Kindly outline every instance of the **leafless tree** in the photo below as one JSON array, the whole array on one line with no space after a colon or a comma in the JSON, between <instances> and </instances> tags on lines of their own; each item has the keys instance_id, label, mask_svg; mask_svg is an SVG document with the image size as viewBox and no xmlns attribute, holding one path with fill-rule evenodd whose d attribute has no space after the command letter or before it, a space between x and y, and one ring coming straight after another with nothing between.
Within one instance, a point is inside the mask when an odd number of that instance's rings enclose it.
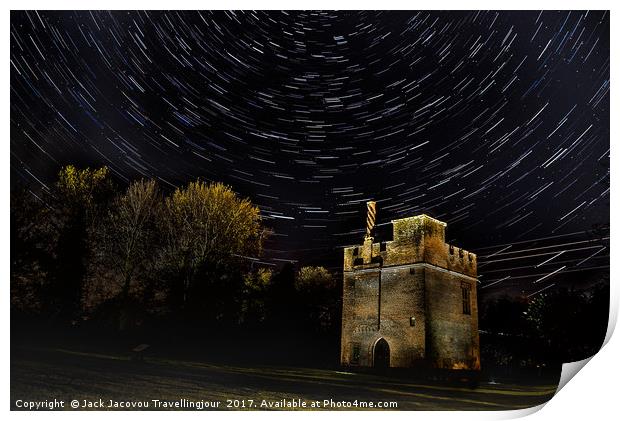
<instances>
[{"instance_id":1,"label":"leafless tree","mask_svg":"<svg viewBox=\"0 0 620 421\"><path fill-rule=\"evenodd\" d=\"M112 204L104 221L97 229L95 240L96 257L91 271L90 298L96 303L118 296L124 303L128 299L131 293L138 294L144 289L147 278L152 274L156 261L159 243L158 221L161 214L162 198L157 185L153 180L140 180L132 183L125 193L116 198Z\"/></svg>"}]
</instances>

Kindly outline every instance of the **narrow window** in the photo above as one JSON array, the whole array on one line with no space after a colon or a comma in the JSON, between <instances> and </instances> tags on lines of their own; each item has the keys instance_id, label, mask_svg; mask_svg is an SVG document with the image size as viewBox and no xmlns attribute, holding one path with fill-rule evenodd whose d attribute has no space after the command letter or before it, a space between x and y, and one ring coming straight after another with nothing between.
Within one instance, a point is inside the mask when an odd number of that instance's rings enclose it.
<instances>
[{"instance_id":1,"label":"narrow window","mask_svg":"<svg viewBox=\"0 0 620 421\"><path fill-rule=\"evenodd\" d=\"M471 315L471 286L465 282L461 283L462 297L462 302L463 314Z\"/></svg>"},{"instance_id":2,"label":"narrow window","mask_svg":"<svg viewBox=\"0 0 620 421\"><path fill-rule=\"evenodd\" d=\"M351 353L351 359L350 363L353 364L359 364L360 356L360 344L358 343L354 343L352 344Z\"/></svg>"},{"instance_id":3,"label":"narrow window","mask_svg":"<svg viewBox=\"0 0 620 421\"><path fill-rule=\"evenodd\" d=\"M410 317L410 326L413 327L415 326L416 321L415 317L411 316L413 317Z\"/></svg>"},{"instance_id":4,"label":"narrow window","mask_svg":"<svg viewBox=\"0 0 620 421\"><path fill-rule=\"evenodd\" d=\"M357 248L356 246L353 250L353 256L357 256L359 252L358 246Z\"/></svg>"},{"instance_id":5,"label":"narrow window","mask_svg":"<svg viewBox=\"0 0 620 421\"><path fill-rule=\"evenodd\" d=\"M411 267L410 270L410 274L413 275L415 274L415 268Z\"/></svg>"},{"instance_id":6,"label":"narrow window","mask_svg":"<svg viewBox=\"0 0 620 421\"><path fill-rule=\"evenodd\" d=\"M384 242L380 243L380 250L381 252L386 251L386 246L388 245Z\"/></svg>"}]
</instances>

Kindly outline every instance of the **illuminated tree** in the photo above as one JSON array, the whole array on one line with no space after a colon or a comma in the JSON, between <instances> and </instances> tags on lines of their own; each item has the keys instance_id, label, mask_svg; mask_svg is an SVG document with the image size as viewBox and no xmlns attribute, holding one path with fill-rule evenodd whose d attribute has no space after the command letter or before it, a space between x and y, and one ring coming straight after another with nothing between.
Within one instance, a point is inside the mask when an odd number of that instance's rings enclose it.
<instances>
[{"instance_id":1,"label":"illuminated tree","mask_svg":"<svg viewBox=\"0 0 620 421\"><path fill-rule=\"evenodd\" d=\"M295 279L295 289L297 293L298 301L298 307L302 312L302 318L312 329L323 331L333 328L335 322L338 304L338 294L336 290L336 281L330 272L322 266L305 266L300 269Z\"/></svg>"},{"instance_id":2,"label":"illuminated tree","mask_svg":"<svg viewBox=\"0 0 620 421\"><path fill-rule=\"evenodd\" d=\"M226 185L219 183L208 183L196 181L183 188L177 188L165 202L162 227L164 242L164 262L167 266L169 276L175 280L172 290L178 307L185 308L193 292L193 300L202 307L207 294L212 297L220 292L222 301L214 299L210 302L215 305L222 304L224 296L220 287L227 288L226 281L232 282L231 278L247 257L255 256L260 254L263 234L259 209L247 199L242 199ZM225 281L223 285L217 281Z\"/></svg>"},{"instance_id":3,"label":"illuminated tree","mask_svg":"<svg viewBox=\"0 0 620 421\"><path fill-rule=\"evenodd\" d=\"M263 323L268 318L271 291L273 284L273 273L272 269L260 268L258 270L247 272L243 277L244 284L243 293L243 298L240 317L242 322L249 324Z\"/></svg>"}]
</instances>

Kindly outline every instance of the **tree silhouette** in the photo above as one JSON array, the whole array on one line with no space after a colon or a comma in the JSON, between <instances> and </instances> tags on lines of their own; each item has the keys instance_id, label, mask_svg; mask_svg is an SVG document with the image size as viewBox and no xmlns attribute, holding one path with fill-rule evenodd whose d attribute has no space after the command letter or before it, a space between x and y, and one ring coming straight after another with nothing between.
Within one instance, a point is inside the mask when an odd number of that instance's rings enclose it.
<instances>
[{"instance_id":1,"label":"tree silhouette","mask_svg":"<svg viewBox=\"0 0 620 421\"><path fill-rule=\"evenodd\" d=\"M94 253L90 267L90 273L85 303L86 307L95 308L107 300L116 299L119 325L121 329L128 323L126 315L131 313L130 308L144 304L154 285L148 282L153 279L160 246L158 222L161 214L162 198L157 184L152 180L140 180L131 183L126 191L112 202L101 224L96 227L93 242Z\"/></svg>"},{"instance_id":2,"label":"tree silhouette","mask_svg":"<svg viewBox=\"0 0 620 421\"><path fill-rule=\"evenodd\" d=\"M108 169L104 167L94 170L88 168L81 170L70 165L61 169L52 194L51 205L53 212L51 216L50 235L57 240L53 252L55 261L47 291L53 306L61 318L77 319L81 312L81 301L88 261L91 250L93 229L101 219L114 193L114 187L110 178Z\"/></svg>"}]
</instances>

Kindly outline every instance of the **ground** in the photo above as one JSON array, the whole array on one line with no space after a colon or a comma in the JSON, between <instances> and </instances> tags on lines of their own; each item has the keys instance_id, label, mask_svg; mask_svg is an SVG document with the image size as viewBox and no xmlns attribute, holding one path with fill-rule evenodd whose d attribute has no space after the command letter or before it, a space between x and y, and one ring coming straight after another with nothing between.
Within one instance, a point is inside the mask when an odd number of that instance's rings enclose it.
<instances>
[{"instance_id":1,"label":"ground","mask_svg":"<svg viewBox=\"0 0 620 421\"><path fill-rule=\"evenodd\" d=\"M341 409L365 409L365 403L396 402L398 410L504 410L531 407L547 401L555 394L557 384L539 385L521 385L481 383L478 388L418 381L392 377L332 370L291 367L257 366L249 367L218 363L214 364L176 359L146 358L144 362L133 361L126 355L107 353L80 352L61 348L13 348L11 359L11 407L17 410L16 401L47 401L55 399L65 401L65 409L70 409L69 402L75 398L82 405L89 402L102 402L104 409L111 402L148 402L150 409L156 409L152 400L185 402L204 401L212 405L219 402L219 409L288 409L281 404L305 402L310 409L313 402L319 401L321 409L325 409L325 400L331 401L327 409L338 409L338 403L343 401L352 406Z\"/></svg>"}]
</instances>

